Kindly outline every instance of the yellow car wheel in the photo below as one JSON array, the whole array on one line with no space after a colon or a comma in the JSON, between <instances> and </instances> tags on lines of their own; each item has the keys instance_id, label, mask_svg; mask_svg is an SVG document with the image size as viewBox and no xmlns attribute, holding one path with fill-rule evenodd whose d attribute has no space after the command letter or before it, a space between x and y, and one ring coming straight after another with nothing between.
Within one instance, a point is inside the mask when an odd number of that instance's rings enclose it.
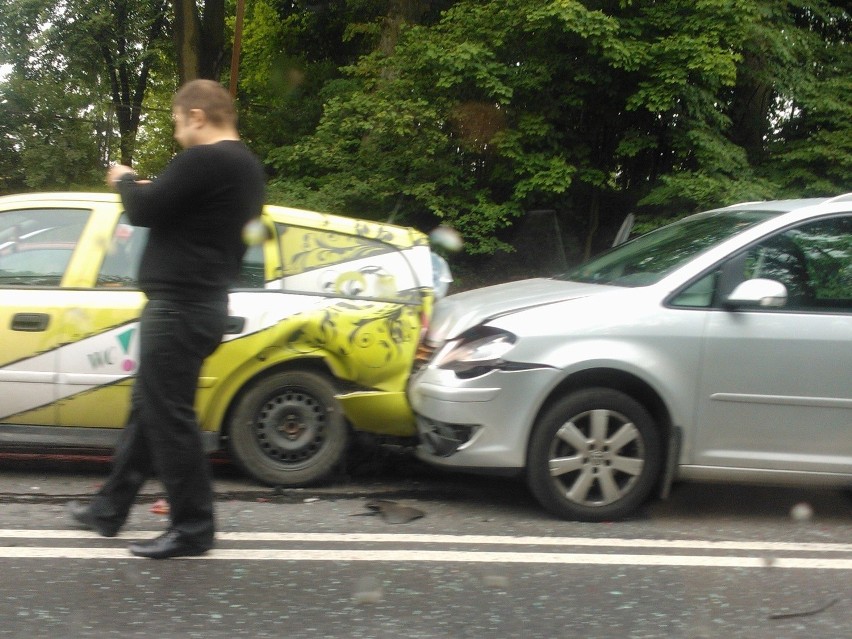
<instances>
[{"instance_id":1,"label":"yellow car wheel","mask_svg":"<svg viewBox=\"0 0 852 639\"><path fill-rule=\"evenodd\" d=\"M343 460L347 449L348 427L335 395L335 388L328 378L317 373L301 371L288 371L273 374L259 381L243 396L235 410L230 430L230 451L236 462L248 473L261 482L271 485L296 486L316 483L327 477Z\"/></svg>"}]
</instances>

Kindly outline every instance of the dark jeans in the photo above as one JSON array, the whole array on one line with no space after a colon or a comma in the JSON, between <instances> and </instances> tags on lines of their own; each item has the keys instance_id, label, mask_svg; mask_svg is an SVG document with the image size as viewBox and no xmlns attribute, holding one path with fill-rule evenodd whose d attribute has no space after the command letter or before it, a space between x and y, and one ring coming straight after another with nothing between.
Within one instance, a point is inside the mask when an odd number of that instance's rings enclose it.
<instances>
[{"instance_id":1,"label":"dark jeans","mask_svg":"<svg viewBox=\"0 0 852 639\"><path fill-rule=\"evenodd\" d=\"M111 474L91 504L93 515L113 527L123 524L144 481L155 474L165 486L170 507L170 528L178 531L185 540L200 544L212 544L214 532L213 494L208 461L204 451L193 405L200 371L204 359L216 349L224 333L227 314L227 300L212 302L182 302L150 300L142 313L140 328L140 362L132 394L131 413L115 452Z\"/></svg>"}]
</instances>

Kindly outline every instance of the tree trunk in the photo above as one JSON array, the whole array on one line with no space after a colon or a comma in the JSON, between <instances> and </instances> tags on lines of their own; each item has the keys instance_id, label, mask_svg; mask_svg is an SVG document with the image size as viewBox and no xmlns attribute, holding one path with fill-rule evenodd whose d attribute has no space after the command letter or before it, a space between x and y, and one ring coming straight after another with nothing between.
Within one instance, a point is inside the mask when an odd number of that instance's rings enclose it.
<instances>
[{"instance_id":1,"label":"tree trunk","mask_svg":"<svg viewBox=\"0 0 852 639\"><path fill-rule=\"evenodd\" d=\"M398 41L401 27L406 23L417 24L429 7L429 0L388 0L388 12L383 21L379 43L379 50L386 55L391 55Z\"/></svg>"},{"instance_id":2,"label":"tree trunk","mask_svg":"<svg viewBox=\"0 0 852 639\"><path fill-rule=\"evenodd\" d=\"M761 79L763 72L763 61L752 53L746 52L738 73L731 108L732 127L730 136L732 141L744 149L751 165L757 165L764 159L766 147L766 137L770 130L769 115L774 95L773 85Z\"/></svg>"},{"instance_id":3,"label":"tree trunk","mask_svg":"<svg viewBox=\"0 0 852 639\"><path fill-rule=\"evenodd\" d=\"M120 35L117 37L118 49L115 53L105 44L101 44L101 52L109 73L112 100L115 107L119 133L120 162L128 166L132 165L136 139L140 122L142 104L145 96L152 60L147 56L142 56L142 62L134 81L133 76L136 71L128 61L127 53L128 39ZM144 50L150 50L156 41L162 37L165 28L167 6L164 1L162 6L155 14L155 19L151 22L142 44ZM118 33L127 28L127 15L125 6L119 3L116 8L115 19Z\"/></svg>"},{"instance_id":4,"label":"tree trunk","mask_svg":"<svg viewBox=\"0 0 852 639\"><path fill-rule=\"evenodd\" d=\"M225 11L224 0L204 0L203 5L195 0L172 0L174 11L174 40L177 53L178 71L180 84L199 78L219 80L225 57Z\"/></svg>"}]
</instances>

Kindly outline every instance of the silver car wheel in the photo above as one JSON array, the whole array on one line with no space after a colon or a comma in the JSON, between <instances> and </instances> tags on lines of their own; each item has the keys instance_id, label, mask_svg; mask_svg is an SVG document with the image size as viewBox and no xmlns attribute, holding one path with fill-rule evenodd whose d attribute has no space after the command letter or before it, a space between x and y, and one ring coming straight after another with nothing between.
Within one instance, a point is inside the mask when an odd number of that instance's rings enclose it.
<instances>
[{"instance_id":1,"label":"silver car wheel","mask_svg":"<svg viewBox=\"0 0 852 639\"><path fill-rule=\"evenodd\" d=\"M575 503L593 506L605 505L615 502L630 491L640 475L644 464L644 447L638 430L632 422L619 413L604 409L598 409L580 414L564 424L557 432L551 444L549 466L551 476L568 499Z\"/></svg>"},{"instance_id":2,"label":"silver car wheel","mask_svg":"<svg viewBox=\"0 0 852 639\"><path fill-rule=\"evenodd\" d=\"M616 520L630 514L644 502L655 485L662 467L661 436L653 419L645 407L634 398L618 390L602 387L593 387L575 391L557 400L545 410L535 424L530 438L527 462L527 479L532 492L544 507L563 518L586 521Z\"/></svg>"}]
</instances>

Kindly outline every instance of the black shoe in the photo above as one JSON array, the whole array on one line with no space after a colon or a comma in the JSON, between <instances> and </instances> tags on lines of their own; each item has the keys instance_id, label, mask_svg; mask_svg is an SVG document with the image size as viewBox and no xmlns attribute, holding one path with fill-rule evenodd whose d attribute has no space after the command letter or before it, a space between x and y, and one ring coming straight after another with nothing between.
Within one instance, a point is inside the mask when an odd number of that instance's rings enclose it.
<instances>
[{"instance_id":1,"label":"black shoe","mask_svg":"<svg viewBox=\"0 0 852 639\"><path fill-rule=\"evenodd\" d=\"M180 531L170 530L150 541L131 544L128 548L132 554L141 557L156 559L165 559L174 557L202 555L212 548L213 543L201 544L182 539Z\"/></svg>"},{"instance_id":2,"label":"black shoe","mask_svg":"<svg viewBox=\"0 0 852 639\"><path fill-rule=\"evenodd\" d=\"M66 504L66 511L78 526L95 532L104 537L115 537L120 527L108 522L98 520L91 510L89 506L78 501L74 500Z\"/></svg>"}]
</instances>

